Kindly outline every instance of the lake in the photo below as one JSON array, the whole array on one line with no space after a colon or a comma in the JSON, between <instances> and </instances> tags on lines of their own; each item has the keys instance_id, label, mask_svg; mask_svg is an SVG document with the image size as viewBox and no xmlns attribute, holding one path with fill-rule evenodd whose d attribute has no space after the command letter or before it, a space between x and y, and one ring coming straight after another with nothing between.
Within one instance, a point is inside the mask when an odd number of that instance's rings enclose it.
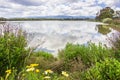
<instances>
[{"instance_id":1,"label":"lake","mask_svg":"<svg viewBox=\"0 0 120 80\"><path fill-rule=\"evenodd\" d=\"M87 44L88 40L89 41L93 42L97 44L97 43L102 42L102 44L104 44L108 45L106 38L114 33L117 33L117 31L112 29L112 28L97 26L98 25L103 24L99 22L80 21L11 21L7 23L17 24L21 25L22 29L26 31L27 35L28 45L28 47L34 47L38 46L39 47L35 50L41 50L49 52L55 55L57 54L57 51L63 49L68 42L70 43L77 44Z\"/></svg>"}]
</instances>

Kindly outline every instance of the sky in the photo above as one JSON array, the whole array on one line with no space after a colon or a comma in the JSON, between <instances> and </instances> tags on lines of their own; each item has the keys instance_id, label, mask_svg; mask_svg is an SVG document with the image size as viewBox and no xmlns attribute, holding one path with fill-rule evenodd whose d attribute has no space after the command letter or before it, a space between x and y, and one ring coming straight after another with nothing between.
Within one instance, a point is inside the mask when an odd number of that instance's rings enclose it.
<instances>
[{"instance_id":1,"label":"sky","mask_svg":"<svg viewBox=\"0 0 120 80\"><path fill-rule=\"evenodd\" d=\"M95 16L97 12L101 9L105 7L110 7L115 10L120 10L120 0L0 0L0 17L12 18L13 17L26 17L43 16L55 16L59 15L72 16Z\"/></svg>"}]
</instances>

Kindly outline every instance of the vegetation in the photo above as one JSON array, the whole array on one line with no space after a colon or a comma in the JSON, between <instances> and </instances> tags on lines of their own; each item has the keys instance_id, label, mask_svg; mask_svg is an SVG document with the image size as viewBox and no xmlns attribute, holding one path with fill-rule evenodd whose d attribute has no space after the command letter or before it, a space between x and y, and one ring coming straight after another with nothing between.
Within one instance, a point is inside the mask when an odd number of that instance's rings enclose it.
<instances>
[{"instance_id":1,"label":"vegetation","mask_svg":"<svg viewBox=\"0 0 120 80\"><path fill-rule=\"evenodd\" d=\"M6 21L7 19L3 17L0 17L0 21Z\"/></svg>"},{"instance_id":2,"label":"vegetation","mask_svg":"<svg viewBox=\"0 0 120 80\"><path fill-rule=\"evenodd\" d=\"M109 27L111 27L116 30L119 31L120 31L120 11L116 11L110 8L110 7L106 7L102 9L97 13L96 17L96 21L98 21L108 24L106 25L102 24L104 25L100 25L101 27L98 26L98 28L103 28L105 26L109 26L105 28L107 29L106 32L107 32ZM105 32L106 31L104 30L101 32ZM109 32L110 32L110 31L109 30ZM105 34L106 34L107 33L105 33Z\"/></svg>"},{"instance_id":3,"label":"vegetation","mask_svg":"<svg viewBox=\"0 0 120 80\"><path fill-rule=\"evenodd\" d=\"M48 20L88 20L93 21L93 19L87 18L76 18L72 17L68 18L58 18L60 17L56 18L9 18L9 19L1 17L0 20L1 21L35 21Z\"/></svg>"},{"instance_id":4,"label":"vegetation","mask_svg":"<svg viewBox=\"0 0 120 80\"><path fill-rule=\"evenodd\" d=\"M20 30L16 30L16 32L13 32L14 28L12 26L8 25L4 26L3 25L3 30L4 30L0 35L0 67L1 71L0 69L0 74L3 75L5 70L6 70L13 67L19 71L19 69L20 71L22 67L24 67L28 53L29 53L29 50L25 50L26 43L26 39L25 39L22 31Z\"/></svg>"},{"instance_id":5,"label":"vegetation","mask_svg":"<svg viewBox=\"0 0 120 80\"><path fill-rule=\"evenodd\" d=\"M104 47L100 44L97 46L96 45L92 43L88 43L88 45L87 46L83 45L78 45L80 44L75 45L70 43L68 43L65 48L64 51L64 56L63 56L65 61L71 61L76 60L78 63L80 59L82 61L85 66L86 64L86 67L89 67L95 64L95 63L105 59L106 58L114 56L110 53L112 53L111 50L108 49Z\"/></svg>"},{"instance_id":6,"label":"vegetation","mask_svg":"<svg viewBox=\"0 0 120 80\"><path fill-rule=\"evenodd\" d=\"M107 18L103 19L102 23L103 21L103 23L107 23L111 24L112 23L112 19L110 18Z\"/></svg>"},{"instance_id":7,"label":"vegetation","mask_svg":"<svg viewBox=\"0 0 120 80\"><path fill-rule=\"evenodd\" d=\"M82 76L81 79L82 80L119 80L120 78L120 62L115 59L105 59L105 61L102 61L98 63L96 63L96 65L84 72L83 72L81 76Z\"/></svg>"},{"instance_id":8,"label":"vegetation","mask_svg":"<svg viewBox=\"0 0 120 80\"><path fill-rule=\"evenodd\" d=\"M109 7L106 7L102 9L101 8L100 12L97 13L96 19L101 21L102 20L106 18L113 18L114 10Z\"/></svg>"},{"instance_id":9,"label":"vegetation","mask_svg":"<svg viewBox=\"0 0 120 80\"><path fill-rule=\"evenodd\" d=\"M97 25L98 31L100 33L104 35L109 34L107 33L111 32L110 27L107 25Z\"/></svg>"}]
</instances>

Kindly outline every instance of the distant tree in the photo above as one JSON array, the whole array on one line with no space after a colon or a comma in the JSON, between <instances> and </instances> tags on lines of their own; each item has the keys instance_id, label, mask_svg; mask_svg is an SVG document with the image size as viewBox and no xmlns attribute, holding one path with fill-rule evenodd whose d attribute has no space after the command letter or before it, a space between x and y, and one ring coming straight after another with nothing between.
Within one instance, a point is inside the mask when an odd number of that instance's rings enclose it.
<instances>
[{"instance_id":1,"label":"distant tree","mask_svg":"<svg viewBox=\"0 0 120 80\"><path fill-rule=\"evenodd\" d=\"M114 16L114 18L120 18L120 11L115 11Z\"/></svg>"},{"instance_id":2,"label":"distant tree","mask_svg":"<svg viewBox=\"0 0 120 80\"><path fill-rule=\"evenodd\" d=\"M6 21L7 19L3 17L0 17L0 21Z\"/></svg>"},{"instance_id":3,"label":"distant tree","mask_svg":"<svg viewBox=\"0 0 120 80\"><path fill-rule=\"evenodd\" d=\"M96 19L98 20L101 20L107 18L113 18L114 10L109 7L106 7L102 9L97 13Z\"/></svg>"}]
</instances>

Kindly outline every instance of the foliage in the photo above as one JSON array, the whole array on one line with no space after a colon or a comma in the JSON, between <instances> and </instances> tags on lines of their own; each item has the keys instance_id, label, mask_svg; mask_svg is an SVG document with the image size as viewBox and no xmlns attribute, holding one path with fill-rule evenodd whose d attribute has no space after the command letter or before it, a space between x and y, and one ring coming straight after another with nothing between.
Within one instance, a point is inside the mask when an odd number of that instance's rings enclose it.
<instances>
[{"instance_id":1,"label":"foliage","mask_svg":"<svg viewBox=\"0 0 120 80\"><path fill-rule=\"evenodd\" d=\"M3 75L5 70L10 69L8 68L16 67L14 68L18 69L18 71L24 66L25 62L26 59L29 51L25 49L26 44L26 40L21 30L17 30L13 32L16 32L14 33L11 31L9 30L13 27L10 25L6 25L6 28L5 26L3 30L5 31L0 35L0 67L1 71L0 69L0 74Z\"/></svg>"},{"instance_id":2,"label":"foliage","mask_svg":"<svg viewBox=\"0 0 120 80\"><path fill-rule=\"evenodd\" d=\"M33 56L40 57L44 57L44 59L49 60L47 59L51 60L49 59L54 59L54 56L50 53L43 51L37 51L39 52L35 52L31 55Z\"/></svg>"},{"instance_id":3,"label":"foliage","mask_svg":"<svg viewBox=\"0 0 120 80\"><path fill-rule=\"evenodd\" d=\"M101 8L100 12L97 13L96 19L98 20L102 20L106 18L113 18L114 10L109 7L106 7L102 9Z\"/></svg>"},{"instance_id":4,"label":"foliage","mask_svg":"<svg viewBox=\"0 0 120 80\"><path fill-rule=\"evenodd\" d=\"M96 63L96 65L83 73L81 76L81 80L120 80L120 62L115 59L105 59L105 61L102 61L98 63Z\"/></svg>"},{"instance_id":5,"label":"foliage","mask_svg":"<svg viewBox=\"0 0 120 80\"><path fill-rule=\"evenodd\" d=\"M50 68L52 66L49 66L57 60L51 53L50 53L42 51L38 51L40 52L33 52L27 60L27 64L36 63L42 65L40 66L39 67L39 68L44 69Z\"/></svg>"},{"instance_id":6,"label":"foliage","mask_svg":"<svg viewBox=\"0 0 120 80\"><path fill-rule=\"evenodd\" d=\"M111 32L110 27L109 29L109 25L97 25L98 31L100 33L104 35L105 35Z\"/></svg>"},{"instance_id":7,"label":"foliage","mask_svg":"<svg viewBox=\"0 0 120 80\"><path fill-rule=\"evenodd\" d=\"M106 18L101 21L104 23L110 23L108 24L112 23L112 19L110 18Z\"/></svg>"},{"instance_id":8,"label":"foliage","mask_svg":"<svg viewBox=\"0 0 120 80\"><path fill-rule=\"evenodd\" d=\"M120 27L120 19L114 19L112 23L114 26Z\"/></svg>"},{"instance_id":9,"label":"foliage","mask_svg":"<svg viewBox=\"0 0 120 80\"><path fill-rule=\"evenodd\" d=\"M6 21L7 19L3 17L0 17L0 21Z\"/></svg>"},{"instance_id":10,"label":"foliage","mask_svg":"<svg viewBox=\"0 0 120 80\"><path fill-rule=\"evenodd\" d=\"M119 20L120 16L120 11L118 9L116 12L115 10L114 17L114 18L118 18Z\"/></svg>"},{"instance_id":11,"label":"foliage","mask_svg":"<svg viewBox=\"0 0 120 80\"><path fill-rule=\"evenodd\" d=\"M65 61L69 61L73 60L71 61L76 60L74 61L79 62L80 60L84 63L83 64L87 65L85 66L88 67L96 63L97 62L98 62L105 59L106 58L114 56L111 51L112 50L108 49L100 44L97 46L93 43L88 43L87 47L86 45L78 45L80 44L75 45L70 43L68 43L65 48L64 51L64 57Z\"/></svg>"}]
</instances>

